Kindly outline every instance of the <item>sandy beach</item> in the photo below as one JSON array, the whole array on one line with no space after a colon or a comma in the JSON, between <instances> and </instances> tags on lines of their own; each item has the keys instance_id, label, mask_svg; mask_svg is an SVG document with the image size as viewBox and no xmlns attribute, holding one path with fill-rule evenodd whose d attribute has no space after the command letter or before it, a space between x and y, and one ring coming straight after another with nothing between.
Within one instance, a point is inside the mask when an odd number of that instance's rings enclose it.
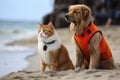
<instances>
[{"instance_id":1,"label":"sandy beach","mask_svg":"<svg viewBox=\"0 0 120 80\"><path fill-rule=\"evenodd\" d=\"M91 70L93 71L87 70L82 70L78 69L65 71L58 71L52 72L54 71L48 71L48 70L42 73L41 71L40 73L40 57L38 53L36 53L26 58L29 62L30 63L26 68L22 70L17 72L13 72L2 77L0 80L81 80L79 79L84 80L119 80L120 78L120 46L120 26L112 26L109 28L100 27L108 42L108 44L109 44L113 54L117 68L118 69L112 70ZM68 50L69 52L70 57L73 62L74 65L75 63L75 53L73 44L71 42L72 33L69 30L69 28L64 28L66 29L57 29L57 31L61 39L61 40ZM35 36L33 36L30 38L19 40L17 40L7 44L5 45L13 45L29 47L36 48L37 51L37 35Z\"/></svg>"}]
</instances>

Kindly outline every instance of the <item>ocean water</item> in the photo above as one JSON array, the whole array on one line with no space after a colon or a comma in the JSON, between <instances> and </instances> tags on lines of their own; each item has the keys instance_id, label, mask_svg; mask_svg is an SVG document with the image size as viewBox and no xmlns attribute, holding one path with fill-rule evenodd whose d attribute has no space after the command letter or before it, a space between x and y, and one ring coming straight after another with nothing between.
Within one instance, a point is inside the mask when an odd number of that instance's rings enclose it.
<instances>
[{"instance_id":1,"label":"ocean water","mask_svg":"<svg viewBox=\"0 0 120 80\"><path fill-rule=\"evenodd\" d=\"M4 43L12 41L17 39L26 38L31 36L37 33L36 31L37 29L37 23L31 23L25 22L27 23L23 22L14 22L10 21L12 22L6 21L0 21L0 43Z\"/></svg>"},{"instance_id":2,"label":"ocean water","mask_svg":"<svg viewBox=\"0 0 120 80\"><path fill-rule=\"evenodd\" d=\"M19 39L32 37L32 36L37 34L37 25L36 23L20 22L0 21L0 77L5 75L11 72L15 72L23 69L29 64L26 60L27 56L29 56L35 53L36 49L35 51L35 48L31 48L19 46L9 46L5 44L8 43L9 43L15 40L19 40Z\"/></svg>"}]
</instances>

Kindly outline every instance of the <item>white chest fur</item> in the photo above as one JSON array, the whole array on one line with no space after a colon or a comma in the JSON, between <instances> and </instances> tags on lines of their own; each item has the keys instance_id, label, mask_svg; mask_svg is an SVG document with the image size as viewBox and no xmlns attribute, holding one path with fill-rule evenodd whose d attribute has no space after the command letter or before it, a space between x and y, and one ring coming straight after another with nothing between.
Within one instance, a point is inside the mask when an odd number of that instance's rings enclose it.
<instances>
[{"instance_id":1,"label":"white chest fur","mask_svg":"<svg viewBox=\"0 0 120 80\"><path fill-rule=\"evenodd\" d=\"M39 53L41 57L45 63L45 64L49 65L50 63L50 59L49 55L50 53L48 52L53 51L54 51L58 50L61 46L61 42L58 36L54 34L53 36L52 36L46 40L45 41L45 42L49 42L53 40L55 40L55 42L51 44L46 44L47 48L45 51L43 48L45 45L45 43L42 43L44 42L39 39L41 38L38 38L38 47Z\"/></svg>"}]
</instances>

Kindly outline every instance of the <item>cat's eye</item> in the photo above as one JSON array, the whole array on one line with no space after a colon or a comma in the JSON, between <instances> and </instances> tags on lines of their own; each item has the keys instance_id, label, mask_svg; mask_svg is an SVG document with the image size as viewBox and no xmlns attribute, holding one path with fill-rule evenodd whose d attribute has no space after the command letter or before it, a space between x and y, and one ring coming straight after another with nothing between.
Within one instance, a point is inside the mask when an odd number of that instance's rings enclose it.
<instances>
[{"instance_id":1,"label":"cat's eye","mask_svg":"<svg viewBox=\"0 0 120 80\"><path fill-rule=\"evenodd\" d=\"M46 30L42 30L43 34L45 31Z\"/></svg>"}]
</instances>

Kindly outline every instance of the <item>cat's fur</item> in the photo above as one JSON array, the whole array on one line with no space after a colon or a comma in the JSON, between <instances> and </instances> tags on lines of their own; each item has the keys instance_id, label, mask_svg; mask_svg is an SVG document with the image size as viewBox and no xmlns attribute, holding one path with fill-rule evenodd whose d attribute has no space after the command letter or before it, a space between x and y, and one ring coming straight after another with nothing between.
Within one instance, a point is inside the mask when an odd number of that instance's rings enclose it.
<instances>
[{"instance_id":1,"label":"cat's fur","mask_svg":"<svg viewBox=\"0 0 120 80\"><path fill-rule=\"evenodd\" d=\"M50 70L55 71L63 70L74 69L74 67L70 58L69 57L68 51L67 50L61 42L61 41L55 30L54 26L53 26L52 22L49 22L48 25L44 25L38 24L38 49L41 57L40 64L42 73L44 71L45 71L46 66L48 66ZM46 44L47 48L44 47Z\"/></svg>"}]
</instances>

